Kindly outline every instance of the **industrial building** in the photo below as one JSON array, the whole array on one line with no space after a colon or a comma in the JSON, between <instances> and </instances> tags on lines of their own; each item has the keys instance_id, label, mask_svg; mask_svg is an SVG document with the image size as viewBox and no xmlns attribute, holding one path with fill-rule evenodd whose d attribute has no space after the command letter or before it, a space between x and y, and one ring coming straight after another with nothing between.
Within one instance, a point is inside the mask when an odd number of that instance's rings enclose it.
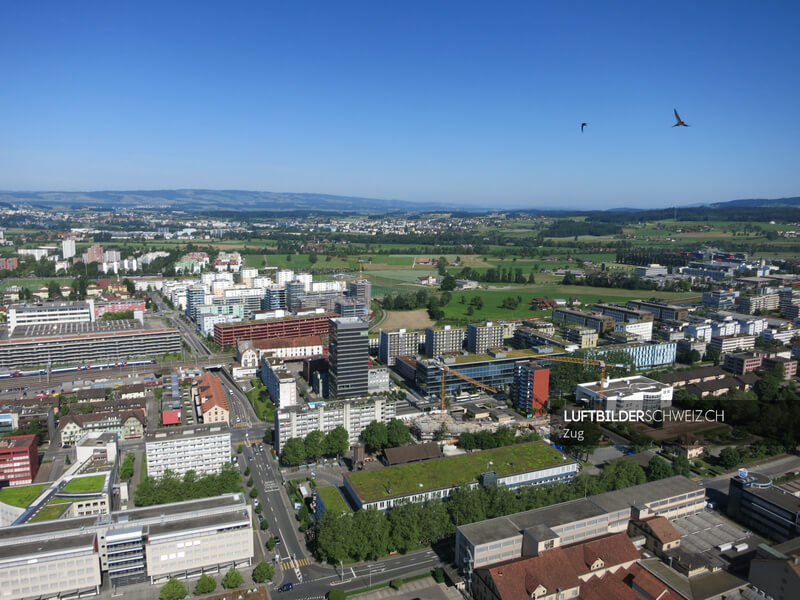
<instances>
[{"instance_id":1,"label":"industrial building","mask_svg":"<svg viewBox=\"0 0 800 600\"><path fill-rule=\"evenodd\" d=\"M53 302L34 304L20 304L10 306L8 310L8 321L9 335L13 335L18 327L24 327L30 325L57 325L69 323L87 323L95 321L95 313L93 299L85 302Z\"/></svg>"},{"instance_id":2,"label":"industrial building","mask_svg":"<svg viewBox=\"0 0 800 600\"><path fill-rule=\"evenodd\" d=\"M729 517L772 539L783 542L800 536L800 498L785 490L772 484L772 480L765 475L740 469L738 474L730 479L729 483L727 513Z\"/></svg>"}]
</instances>

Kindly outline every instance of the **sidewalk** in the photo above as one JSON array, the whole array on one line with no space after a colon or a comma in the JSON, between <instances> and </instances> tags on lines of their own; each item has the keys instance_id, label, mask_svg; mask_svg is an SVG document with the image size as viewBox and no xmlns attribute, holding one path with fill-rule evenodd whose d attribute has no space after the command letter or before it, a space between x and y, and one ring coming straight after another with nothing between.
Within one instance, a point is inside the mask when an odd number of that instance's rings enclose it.
<instances>
[{"instance_id":1,"label":"sidewalk","mask_svg":"<svg viewBox=\"0 0 800 600\"><path fill-rule=\"evenodd\" d=\"M348 597L351 600L413 600L418 598L426 600L464 600L457 588L436 583L432 576L404 583L398 591L388 586L379 589Z\"/></svg>"}]
</instances>

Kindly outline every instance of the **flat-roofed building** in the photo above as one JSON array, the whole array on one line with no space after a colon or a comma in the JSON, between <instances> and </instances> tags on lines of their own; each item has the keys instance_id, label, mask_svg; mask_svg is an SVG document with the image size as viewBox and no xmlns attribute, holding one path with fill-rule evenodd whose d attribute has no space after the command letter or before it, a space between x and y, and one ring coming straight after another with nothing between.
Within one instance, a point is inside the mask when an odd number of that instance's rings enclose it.
<instances>
[{"instance_id":1,"label":"flat-roofed building","mask_svg":"<svg viewBox=\"0 0 800 600\"><path fill-rule=\"evenodd\" d=\"M515 364L513 387L513 399L515 407L527 414L542 413L549 397L549 378L550 372L549 368L540 365L533 361L528 363L524 362L519 362Z\"/></svg>"},{"instance_id":2,"label":"flat-roofed building","mask_svg":"<svg viewBox=\"0 0 800 600\"><path fill-rule=\"evenodd\" d=\"M640 310L629 306L625 306L614 304L605 304L602 303L594 305L593 309L604 315L611 316L615 321L628 322L652 321L655 318L651 312Z\"/></svg>"},{"instance_id":3,"label":"flat-roofed building","mask_svg":"<svg viewBox=\"0 0 800 600\"><path fill-rule=\"evenodd\" d=\"M8 310L8 322L9 334L13 334L17 328L32 325L56 325L68 323L88 323L95 320L95 312L93 300L83 302L53 302L34 304L24 304L12 305Z\"/></svg>"},{"instance_id":4,"label":"flat-roofed building","mask_svg":"<svg viewBox=\"0 0 800 600\"><path fill-rule=\"evenodd\" d=\"M224 465L231 462L231 434L226 425L204 425L176 428L163 429L147 435L145 446L148 477L162 477L167 469L181 476L191 469L199 474L219 473Z\"/></svg>"},{"instance_id":5,"label":"flat-roofed building","mask_svg":"<svg viewBox=\"0 0 800 600\"><path fill-rule=\"evenodd\" d=\"M282 359L274 357L267 353L262 356L261 363L261 379L267 389L269 396L278 408L285 408L298 405L299 401L297 390L297 382L295 377L292 372L287 369Z\"/></svg>"},{"instance_id":6,"label":"flat-roofed building","mask_svg":"<svg viewBox=\"0 0 800 600\"><path fill-rule=\"evenodd\" d=\"M324 344L320 335L312 335L308 336L255 340L252 345L259 353L259 357L267 353L275 357L285 360L301 360L308 357L318 356L322 356L325 350Z\"/></svg>"},{"instance_id":7,"label":"flat-roofed building","mask_svg":"<svg viewBox=\"0 0 800 600\"><path fill-rule=\"evenodd\" d=\"M779 298L778 294L767 293L769 294L763 294L751 296L740 296L736 298L735 302L737 310L749 314L753 314L759 311L766 311L777 310L779 306Z\"/></svg>"},{"instance_id":8,"label":"flat-roofed building","mask_svg":"<svg viewBox=\"0 0 800 600\"><path fill-rule=\"evenodd\" d=\"M32 483L38 470L39 462L35 435L24 435L20 436L0 437L0 484L11 486L27 485Z\"/></svg>"},{"instance_id":9,"label":"flat-roofed building","mask_svg":"<svg viewBox=\"0 0 800 600\"><path fill-rule=\"evenodd\" d=\"M681 475L614 491L457 527L455 550L456 565L462 572L470 565L475 568L534 554L547 546L571 544L613 533L625 532L631 519L641 519L653 516L663 516L669 519L686 516L700 512L705 509L705 488Z\"/></svg>"},{"instance_id":10,"label":"flat-roofed building","mask_svg":"<svg viewBox=\"0 0 800 600\"><path fill-rule=\"evenodd\" d=\"M329 314L322 313L303 316L258 320L235 323L222 323L214 325L214 340L221 348L226 349L243 340L254 340L321 335L328 334Z\"/></svg>"},{"instance_id":11,"label":"flat-roofed building","mask_svg":"<svg viewBox=\"0 0 800 600\"><path fill-rule=\"evenodd\" d=\"M395 331L387 331L381 330L379 340L379 357L381 361L389 366L394 366L397 356L414 356L418 354L422 336L419 331L411 331L404 329L400 329Z\"/></svg>"},{"instance_id":12,"label":"flat-roofed building","mask_svg":"<svg viewBox=\"0 0 800 600\"><path fill-rule=\"evenodd\" d=\"M659 302L640 300L631 300L626 303L628 308L644 311L652 313L655 319L663 321L667 320L676 321L685 321L688 316L688 308L670 304Z\"/></svg>"},{"instance_id":13,"label":"flat-roofed building","mask_svg":"<svg viewBox=\"0 0 800 600\"><path fill-rule=\"evenodd\" d=\"M453 327L446 325L440 328L427 328L425 331L425 354L431 358L436 358L444 354L461 351L466 335L466 330L462 328Z\"/></svg>"},{"instance_id":14,"label":"flat-roofed building","mask_svg":"<svg viewBox=\"0 0 800 600\"><path fill-rule=\"evenodd\" d=\"M562 331L564 337L567 341L575 343L579 345L581 349L586 348L593 348L597 346L598 340L598 334L594 329L587 327L564 327Z\"/></svg>"},{"instance_id":15,"label":"flat-roofed building","mask_svg":"<svg viewBox=\"0 0 800 600\"><path fill-rule=\"evenodd\" d=\"M503 342L504 326L500 323L495 323L491 321L478 324L470 324L467 329L467 350L474 353L483 353L492 348L502 346Z\"/></svg>"},{"instance_id":16,"label":"flat-roofed building","mask_svg":"<svg viewBox=\"0 0 800 600\"><path fill-rule=\"evenodd\" d=\"M609 379L602 382L597 381L575 385L575 395L577 403L584 403L594 410L609 411L615 415L624 412L664 410L672 405L673 386L642 376L633 376L616 379Z\"/></svg>"},{"instance_id":17,"label":"flat-roofed building","mask_svg":"<svg viewBox=\"0 0 800 600\"><path fill-rule=\"evenodd\" d=\"M369 389L368 375L369 363L368 321L355 317L330 318L329 327L329 390L332 397L338 398L362 396L367 394Z\"/></svg>"},{"instance_id":18,"label":"flat-roofed building","mask_svg":"<svg viewBox=\"0 0 800 600\"><path fill-rule=\"evenodd\" d=\"M735 352L745 350L751 350L755 348L755 336L751 335L735 335L733 336L712 336L708 346L722 354L730 352Z\"/></svg>"},{"instance_id":19,"label":"flat-roofed building","mask_svg":"<svg viewBox=\"0 0 800 600\"><path fill-rule=\"evenodd\" d=\"M573 323L592 328L600 334L613 330L615 321L613 317L594 311L584 311L575 309L563 308L557 308L553 310L552 319L555 323Z\"/></svg>"},{"instance_id":20,"label":"flat-roofed building","mask_svg":"<svg viewBox=\"0 0 800 600\"><path fill-rule=\"evenodd\" d=\"M738 475L730 479L729 483L727 513L733 519L772 539L783 542L800 536L800 498L785 490L772 484L772 480L766 475L750 472L742 468Z\"/></svg>"}]
</instances>

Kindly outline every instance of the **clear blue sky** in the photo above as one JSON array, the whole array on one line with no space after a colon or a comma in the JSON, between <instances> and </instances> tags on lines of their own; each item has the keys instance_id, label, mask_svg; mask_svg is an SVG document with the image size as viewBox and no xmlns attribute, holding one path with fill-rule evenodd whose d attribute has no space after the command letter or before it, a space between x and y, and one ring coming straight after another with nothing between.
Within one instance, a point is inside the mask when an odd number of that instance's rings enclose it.
<instances>
[{"instance_id":1,"label":"clear blue sky","mask_svg":"<svg viewBox=\"0 0 800 600\"><path fill-rule=\"evenodd\" d=\"M744 198L800 196L800 2L647 2L455 2L429 1L218 2L3 2L0 6L0 190L154 189L188 187L327 193L490 207L582 207L659 206ZM691 127L672 129L674 106ZM580 121L591 123L581 136Z\"/></svg>"}]
</instances>

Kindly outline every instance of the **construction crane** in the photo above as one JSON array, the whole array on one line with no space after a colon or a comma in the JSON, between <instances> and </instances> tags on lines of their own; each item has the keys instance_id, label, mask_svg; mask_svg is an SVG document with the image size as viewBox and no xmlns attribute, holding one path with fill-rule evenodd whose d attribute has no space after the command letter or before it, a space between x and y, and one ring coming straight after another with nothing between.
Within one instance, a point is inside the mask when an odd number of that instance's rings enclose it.
<instances>
[{"instance_id":1,"label":"construction crane","mask_svg":"<svg viewBox=\"0 0 800 600\"><path fill-rule=\"evenodd\" d=\"M457 377L472 384L493 394L498 393L498 390L488 385L482 383L456 370L449 367L441 362L437 362L437 366L442 370L440 397L440 407L443 412L446 408L445 403L446 377L447 373L451 373Z\"/></svg>"}]
</instances>

